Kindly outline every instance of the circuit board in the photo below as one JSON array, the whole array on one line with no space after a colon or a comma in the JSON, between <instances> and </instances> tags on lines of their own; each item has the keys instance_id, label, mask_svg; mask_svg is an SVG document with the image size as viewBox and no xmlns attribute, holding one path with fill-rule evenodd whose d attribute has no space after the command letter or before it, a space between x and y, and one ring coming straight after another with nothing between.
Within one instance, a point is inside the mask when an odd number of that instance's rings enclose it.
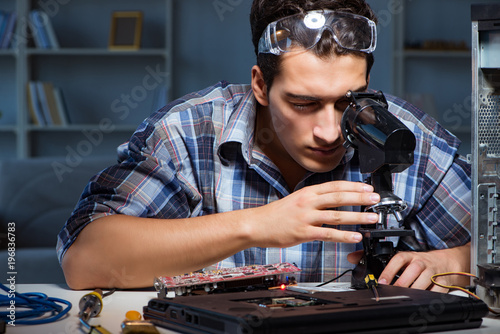
<instances>
[{"instance_id":1,"label":"circuit board","mask_svg":"<svg viewBox=\"0 0 500 334\"><path fill-rule=\"evenodd\" d=\"M170 277L162 276L155 279L154 285L157 291L176 291L176 294L181 294L185 292L186 288L193 289L203 288L207 291L214 288L219 284L242 281L262 282L267 279L275 284L279 283L277 277L279 275L292 273L301 271L298 267L286 262L281 263L264 265L256 265L228 268L224 268L207 271L194 272L183 275Z\"/></svg>"}]
</instances>

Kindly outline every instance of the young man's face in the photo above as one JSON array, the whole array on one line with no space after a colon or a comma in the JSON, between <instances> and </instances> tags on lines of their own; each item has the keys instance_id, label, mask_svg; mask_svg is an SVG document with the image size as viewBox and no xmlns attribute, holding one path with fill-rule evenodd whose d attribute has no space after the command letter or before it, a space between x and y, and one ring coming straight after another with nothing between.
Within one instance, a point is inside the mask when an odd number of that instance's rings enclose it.
<instances>
[{"instance_id":1,"label":"young man's face","mask_svg":"<svg viewBox=\"0 0 500 334\"><path fill-rule=\"evenodd\" d=\"M273 136L265 136L273 139L264 144L262 148L278 166L284 164L296 163L306 170L314 172L326 172L332 170L338 165L345 153L340 124L343 112L346 106L345 94L349 91L364 91L367 87L367 66L365 58L349 55L319 58L311 52L290 52L282 55L282 66L280 72L275 78L271 88L264 100L258 101L265 106L264 114ZM259 124L257 130L257 141L259 137Z\"/></svg>"}]
</instances>

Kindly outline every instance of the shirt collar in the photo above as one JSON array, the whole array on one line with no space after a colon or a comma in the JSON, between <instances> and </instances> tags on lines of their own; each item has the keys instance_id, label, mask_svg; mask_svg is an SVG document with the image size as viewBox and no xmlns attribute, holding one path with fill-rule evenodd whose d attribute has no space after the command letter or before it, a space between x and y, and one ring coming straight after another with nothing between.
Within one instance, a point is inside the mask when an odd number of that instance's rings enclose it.
<instances>
[{"instance_id":1,"label":"shirt collar","mask_svg":"<svg viewBox=\"0 0 500 334\"><path fill-rule=\"evenodd\" d=\"M256 109L257 104L252 89L248 85L248 89L244 96L234 105L233 103L227 103L222 107L228 109L223 111L230 114L229 118L223 129L218 152L221 159L228 160L231 154L229 151L236 145L241 147L241 151L246 161L250 164L253 146L255 129Z\"/></svg>"}]
</instances>

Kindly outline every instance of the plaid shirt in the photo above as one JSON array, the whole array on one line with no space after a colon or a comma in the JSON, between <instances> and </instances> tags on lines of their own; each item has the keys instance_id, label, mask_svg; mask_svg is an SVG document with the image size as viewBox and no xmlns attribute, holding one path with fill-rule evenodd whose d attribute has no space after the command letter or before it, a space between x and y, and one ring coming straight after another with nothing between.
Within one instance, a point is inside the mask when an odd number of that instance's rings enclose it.
<instances>
[{"instance_id":1,"label":"plaid shirt","mask_svg":"<svg viewBox=\"0 0 500 334\"><path fill-rule=\"evenodd\" d=\"M261 206L284 197L291 192L276 166L263 154L253 149L256 102L250 87L245 85L232 85L222 82L202 91L188 95L171 103L153 114L141 124L129 141L118 148L119 163L106 169L91 179L73 213L58 236L58 255L60 261L83 227L101 217L114 214L161 218L184 218ZM403 212L404 224L415 230L415 238L396 240L400 250L424 250L441 249L466 244L469 240L471 196L470 166L456 153L460 141L424 113L402 100L386 95L390 110L416 135L415 163L405 171L393 175L394 193L407 202L408 208ZM294 263L303 270L297 277L299 281L325 281L353 267L346 259L347 254L361 248L362 244L350 244L314 241L283 249L254 247L240 252L215 265L220 267L287 262ZM330 180L364 181L367 176L360 173L357 154L349 149L339 167L328 173L308 173L296 189ZM391 217L388 226L398 226L396 220ZM359 207L338 208L359 211ZM341 229L357 229L353 226L342 226Z\"/></svg>"}]
</instances>

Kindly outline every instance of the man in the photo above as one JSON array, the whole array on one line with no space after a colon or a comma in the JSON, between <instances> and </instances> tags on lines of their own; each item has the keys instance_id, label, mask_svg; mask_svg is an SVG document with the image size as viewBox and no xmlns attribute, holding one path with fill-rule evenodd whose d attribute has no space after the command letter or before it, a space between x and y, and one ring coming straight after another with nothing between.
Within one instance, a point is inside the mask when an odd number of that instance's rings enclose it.
<instances>
[{"instance_id":1,"label":"man","mask_svg":"<svg viewBox=\"0 0 500 334\"><path fill-rule=\"evenodd\" d=\"M358 225L375 223L379 218L376 213L362 212L359 207L376 204L380 199L359 171L359 157L353 151L344 149L340 125L348 91L365 91L368 87L376 38L374 14L364 0L254 0L251 14L253 41L257 55L257 65L252 68L251 86L233 85L224 82L176 100L144 121L129 141L119 148L119 164L110 167L91 179L72 215L59 235L58 252L68 284L73 289L114 287L123 288L151 286L155 276L173 276L211 266L234 266L294 261L303 271L297 276L300 281L325 281L352 267L359 259L361 234L355 231ZM393 258L380 277L380 283L390 282L402 271L395 285L439 289L430 283L430 276L441 271L469 271L470 167L456 155L459 142L429 117L403 101L388 96L391 111L413 131L417 139L414 166L394 176L394 192L409 204L403 215L405 224L416 231L416 239L398 241L400 252ZM459 283L447 277L445 283Z\"/></svg>"}]
</instances>

